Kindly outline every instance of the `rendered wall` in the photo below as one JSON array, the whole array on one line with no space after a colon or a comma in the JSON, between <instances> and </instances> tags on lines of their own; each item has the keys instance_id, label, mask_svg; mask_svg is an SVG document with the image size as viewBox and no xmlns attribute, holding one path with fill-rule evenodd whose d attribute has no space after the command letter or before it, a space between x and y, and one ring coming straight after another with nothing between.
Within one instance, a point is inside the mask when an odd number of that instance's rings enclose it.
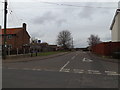
<instances>
[{"instance_id":1,"label":"rendered wall","mask_svg":"<svg viewBox=\"0 0 120 90\"><path fill-rule=\"evenodd\" d=\"M119 42L120 40L120 14L119 12L115 19L115 24L114 22L113 28L111 32L112 32L112 42Z\"/></svg>"}]
</instances>

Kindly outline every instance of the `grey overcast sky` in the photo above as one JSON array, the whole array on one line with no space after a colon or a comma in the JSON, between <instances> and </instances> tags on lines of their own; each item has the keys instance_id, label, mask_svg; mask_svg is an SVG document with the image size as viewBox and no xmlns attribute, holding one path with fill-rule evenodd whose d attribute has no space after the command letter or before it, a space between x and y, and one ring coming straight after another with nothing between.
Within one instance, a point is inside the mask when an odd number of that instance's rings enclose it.
<instances>
[{"instance_id":1,"label":"grey overcast sky","mask_svg":"<svg viewBox=\"0 0 120 90\"><path fill-rule=\"evenodd\" d=\"M21 2L17 2L14 0L8 0L8 20L7 27L21 27L24 22L27 24L27 30L32 38L33 37L40 39L42 42L46 42L50 44L56 44L56 39L59 32L63 30L69 30L72 34L74 41L74 46L77 47L84 47L88 46L87 39L91 34L93 34L98 35L101 39L102 41L106 42L111 40L111 33L109 29L116 10L118 7L118 1L120 0L113 0L113 2L97 2L101 0L99 0L93 1L95 2L90 2L90 0L89 0L85 2L81 2L77 1L78 2L73 2L74 0L70 2L49 2L49 0L45 0L45 2L38 0L28 0L25 2L24 3L25 0L19 1ZM0 0L0 23L2 26L3 28L3 3L1 3L5 0Z\"/></svg>"}]
</instances>

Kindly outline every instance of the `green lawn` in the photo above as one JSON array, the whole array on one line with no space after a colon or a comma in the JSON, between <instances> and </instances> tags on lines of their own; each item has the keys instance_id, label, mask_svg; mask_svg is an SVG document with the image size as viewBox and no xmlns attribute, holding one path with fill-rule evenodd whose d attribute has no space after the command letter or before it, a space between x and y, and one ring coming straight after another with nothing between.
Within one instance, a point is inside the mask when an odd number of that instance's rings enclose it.
<instances>
[{"instance_id":1,"label":"green lawn","mask_svg":"<svg viewBox=\"0 0 120 90\"><path fill-rule=\"evenodd\" d=\"M55 51L51 52L43 52L37 53L37 56L46 56L56 54L63 52L61 51ZM36 56L35 52L33 55L34 56Z\"/></svg>"}]
</instances>

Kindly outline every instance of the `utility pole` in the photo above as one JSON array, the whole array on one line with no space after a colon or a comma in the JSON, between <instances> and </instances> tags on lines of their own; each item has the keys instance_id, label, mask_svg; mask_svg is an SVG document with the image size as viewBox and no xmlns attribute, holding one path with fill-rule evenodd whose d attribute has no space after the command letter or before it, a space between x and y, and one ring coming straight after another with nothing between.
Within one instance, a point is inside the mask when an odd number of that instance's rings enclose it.
<instances>
[{"instance_id":1,"label":"utility pole","mask_svg":"<svg viewBox=\"0 0 120 90\"><path fill-rule=\"evenodd\" d=\"M72 50L74 48L73 41L73 36L72 39Z\"/></svg>"},{"instance_id":2,"label":"utility pole","mask_svg":"<svg viewBox=\"0 0 120 90\"><path fill-rule=\"evenodd\" d=\"M6 53L7 43L6 38L7 40L6 30L7 18L7 7L8 3L7 5L7 0L5 0L4 5L4 34L3 35L4 39L3 52L3 59L6 59Z\"/></svg>"}]
</instances>

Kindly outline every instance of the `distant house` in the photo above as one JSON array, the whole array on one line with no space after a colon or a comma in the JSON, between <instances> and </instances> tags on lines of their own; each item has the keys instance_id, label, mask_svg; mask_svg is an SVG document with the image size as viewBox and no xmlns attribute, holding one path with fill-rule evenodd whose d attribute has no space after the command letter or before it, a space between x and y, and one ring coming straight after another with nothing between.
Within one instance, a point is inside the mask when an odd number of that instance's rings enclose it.
<instances>
[{"instance_id":1,"label":"distant house","mask_svg":"<svg viewBox=\"0 0 120 90\"><path fill-rule=\"evenodd\" d=\"M111 25L110 29L112 33L112 42L120 42L120 9L117 9L114 17Z\"/></svg>"},{"instance_id":2,"label":"distant house","mask_svg":"<svg viewBox=\"0 0 120 90\"><path fill-rule=\"evenodd\" d=\"M32 43L31 42L30 47L33 53L34 52L44 52L53 51L57 51L58 48L57 45L49 45L48 43L44 42L42 43Z\"/></svg>"},{"instance_id":3,"label":"distant house","mask_svg":"<svg viewBox=\"0 0 120 90\"><path fill-rule=\"evenodd\" d=\"M58 46L56 45L49 45L49 48L53 51L57 51L58 50Z\"/></svg>"},{"instance_id":4,"label":"distant house","mask_svg":"<svg viewBox=\"0 0 120 90\"><path fill-rule=\"evenodd\" d=\"M10 49L12 50L21 49L24 49L22 48L28 45L29 45L30 41L30 36L27 31L26 29L26 25L24 22L22 27L14 28L8 28L6 29L7 41L6 40L7 44L7 49L11 48ZM4 41L4 35L5 37L4 33L4 29L2 29L2 32L1 30L0 35L2 39L2 43L0 43L3 47Z\"/></svg>"},{"instance_id":5,"label":"distant house","mask_svg":"<svg viewBox=\"0 0 120 90\"><path fill-rule=\"evenodd\" d=\"M30 48L32 52L39 52L48 51L48 47L47 49L48 45L48 43L41 43L33 42L30 44Z\"/></svg>"}]
</instances>

